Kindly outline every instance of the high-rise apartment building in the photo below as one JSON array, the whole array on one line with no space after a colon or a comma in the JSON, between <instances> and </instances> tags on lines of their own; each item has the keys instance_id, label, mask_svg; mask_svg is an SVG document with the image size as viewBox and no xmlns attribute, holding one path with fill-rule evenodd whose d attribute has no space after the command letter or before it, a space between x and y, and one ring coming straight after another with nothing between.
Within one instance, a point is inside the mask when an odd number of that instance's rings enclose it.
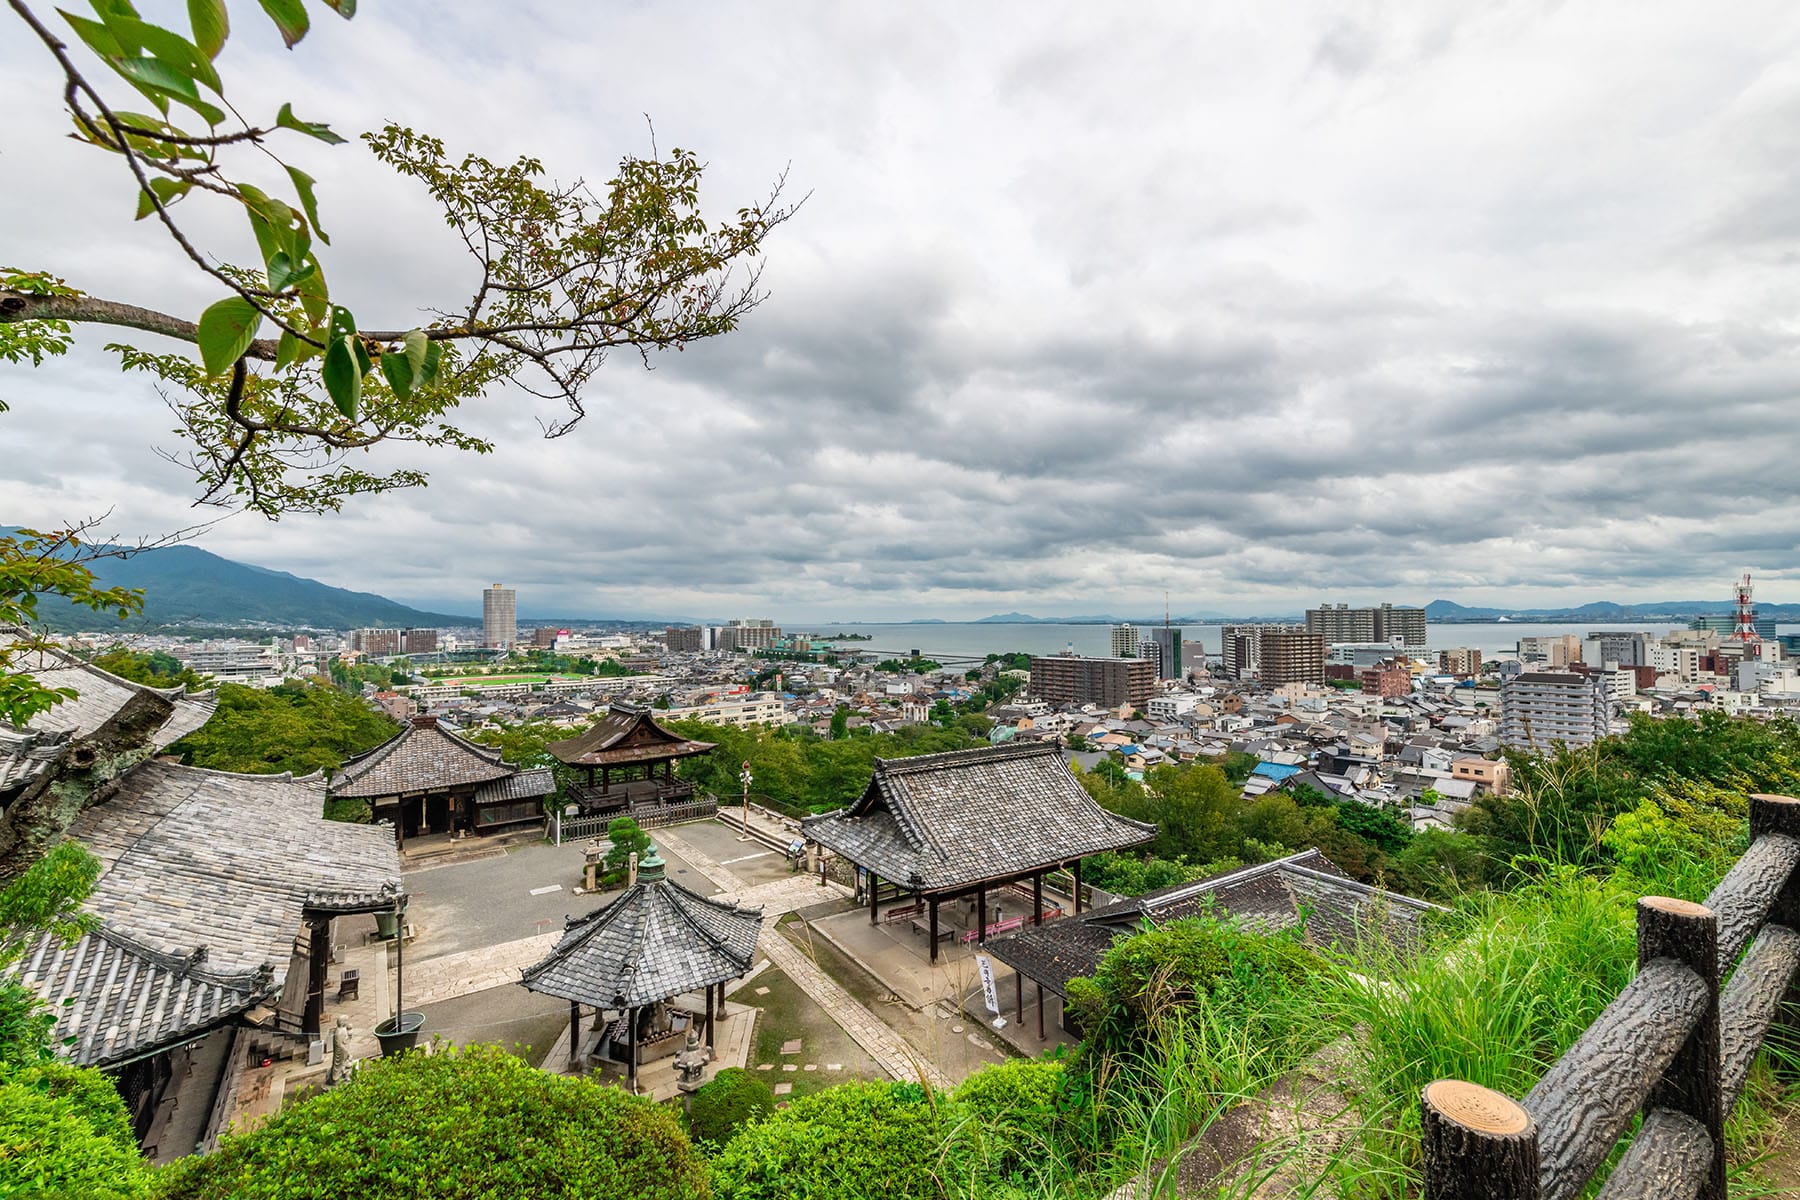
<instances>
[{"instance_id":1,"label":"high-rise apartment building","mask_svg":"<svg viewBox=\"0 0 1800 1200\"><path fill-rule=\"evenodd\" d=\"M1356 608L1340 603L1306 610L1306 630L1320 636L1328 643L1382 643L1424 647L1428 639L1426 614L1423 608L1400 606L1387 603L1367 608Z\"/></svg>"},{"instance_id":2,"label":"high-rise apartment building","mask_svg":"<svg viewBox=\"0 0 1800 1200\"><path fill-rule=\"evenodd\" d=\"M1294 627L1265 627L1260 634L1259 659L1259 679L1265 686L1274 687L1289 683L1324 683L1325 640L1321 635Z\"/></svg>"},{"instance_id":3,"label":"high-rise apartment building","mask_svg":"<svg viewBox=\"0 0 1800 1200\"><path fill-rule=\"evenodd\" d=\"M737 619L728 628L731 632L731 648L743 650L765 649L774 646L783 636L781 628L768 619Z\"/></svg>"},{"instance_id":4,"label":"high-rise apartment building","mask_svg":"<svg viewBox=\"0 0 1800 1200\"><path fill-rule=\"evenodd\" d=\"M1255 679L1259 675L1261 656L1261 637L1264 630L1304 631L1304 627L1292 625L1243 624L1221 626L1221 673L1226 677L1240 680Z\"/></svg>"},{"instance_id":5,"label":"high-rise apartment building","mask_svg":"<svg viewBox=\"0 0 1800 1200\"><path fill-rule=\"evenodd\" d=\"M1610 663L1624 668L1649 665L1648 649L1650 642L1649 635L1642 632L1597 631L1588 633L1582 649L1581 660L1591 667L1601 668Z\"/></svg>"},{"instance_id":6,"label":"high-rise apartment building","mask_svg":"<svg viewBox=\"0 0 1800 1200\"><path fill-rule=\"evenodd\" d=\"M1074 705L1095 704L1110 708L1128 704L1135 708L1145 708L1155 688L1154 665L1142 658L1089 658L1066 654L1033 657L1030 661L1030 692L1036 698L1052 705Z\"/></svg>"},{"instance_id":7,"label":"high-rise apartment building","mask_svg":"<svg viewBox=\"0 0 1800 1200\"><path fill-rule=\"evenodd\" d=\"M1517 641L1517 652L1520 659L1528 664L1537 663L1553 668L1564 668L1572 663L1581 661L1582 641L1577 634L1524 637Z\"/></svg>"},{"instance_id":8,"label":"high-rise apartment building","mask_svg":"<svg viewBox=\"0 0 1800 1200\"><path fill-rule=\"evenodd\" d=\"M370 656L387 656L400 654L402 650L402 635L400 629L382 628L365 628L351 631L348 638L350 648Z\"/></svg>"},{"instance_id":9,"label":"high-rise apartment building","mask_svg":"<svg viewBox=\"0 0 1800 1200\"><path fill-rule=\"evenodd\" d=\"M702 648L702 630L698 627L672 627L665 630L664 637L666 648L671 652L699 652Z\"/></svg>"},{"instance_id":10,"label":"high-rise apartment building","mask_svg":"<svg viewBox=\"0 0 1800 1200\"><path fill-rule=\"evenodd\" d=\"M1465 676L1480 674L1483 666L1483 653L1477 648L1455 648L1439 651L1439 669L1452 675Z\"/></svg>"},{"instance_id":11,"label":"high-rise apartment building","mask_svg":"<svg viewBox=\"0 0 1800 1200\"><path fill-rule=\"evenodd\" d=\"M1111 656L1117 658L1133 658L1138 656L1139 638L1137 627L1128 625L1116 625L1111 627Z\"/></svg>"},{"instance_id":12,"label":"high-rise apartment building","mask_svg":"<svg viewBox=\"0 0 1800 1200\"><path fill-rule=\"evenodd\" d=\"M483 592L483 646L491 648L511 649L517 641L517 623L516 590L502 587L498 582Z\"/></svg>"},{"instance_id":13,"label":"high-rise apartment building","mask_svg":"<svg viewBox=\"0 0 1800 1200\"><path fill-rule=\"evenodd\" d=\"M435 653L439 646L439 631L435 629L406 629L401 631L400 642L401 653L410 654Z\"/></svg>"},{"instance_id":14,"label":"high-rise apartment building","mask_svg":"<svg viewBox=\"0 0 1800 1200\"><path fill-rule=\"evenodd\" d=\"M1143 657L1150 658L1150 654L1144 652L1144 647L1156 647L1155 659L1159 679L1180 679L1182 674L1182 634L1179 628L1166 625L1146 627L1139 631L1138 643Z\"/></svg>"},{"instance_id":15,"label":"high-rise apartment building","mask_svg":"<svg viewBox=\"0 0 1800 1200\"><path fill-rule=\"evenodd\" d=\"M1613 706L1608 698L1608 680L1601 674L1585 675L1572 672L1526 671L1504 681L1501 692L1502 713L1500 739L1507 746L1545 751L1559 742L1573 748L1587 746L1608 735Z\"/></svg>"}]
</instances>

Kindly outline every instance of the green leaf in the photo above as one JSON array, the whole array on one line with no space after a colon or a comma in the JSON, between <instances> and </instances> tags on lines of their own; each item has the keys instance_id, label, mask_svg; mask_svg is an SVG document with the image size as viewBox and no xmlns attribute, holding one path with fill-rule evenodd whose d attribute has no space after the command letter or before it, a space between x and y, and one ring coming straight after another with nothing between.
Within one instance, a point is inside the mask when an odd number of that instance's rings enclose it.
<instances>
[{"instance_id":1,"label":"green leaf","mask_svg":"<svg viewBox=\"0 0 1800 1200\"><path fill-rule=\"evenodd\" d=\"M354 17L357 5L355 0L322 0L326 5L335 11L343 18L347 20Z\"/></svg>"},{"instance_id":2,"label":"green leaf","mask_svg":"<svg viewBox=\"0 0 1800 1200\"><path fill-rule=\"evenodd\" d=\"M414 380L414 370L406 354L388 352L381 355L380 364L382 372L395 396L403 400L409 398Z\"/></svg>"},{"instance_id":3,"label":"green leaf","mask_svg":"<svg viewBox=\"0 0 1800 1200\"><path fill-rule=\"evenodd\" d=\"M442 344L436 341L428 342L424 358L423 369L419 374L418 381L419 385L428 385L436 378L442 354Z\"/></svg>"},{"instance_id":4,"label":"green leaf","mask_svg":"<svg viewBox=\"0 0 1800 1200\"><path fill-rule=\"evenodd\" d=\"M197 340L202 360L209 374L218 375L230 368L248 349L255 338L262 315L249 300L240 296L231 296L208 307L200 317L197 329Z\"/></svg>"},{"instance_id":5,"label":"green leaf","mask_svg":"<svg viewBox=\"0 0 1800 1200\"><path fill-rule=\"evenodd\" d=\"M285 369L300 361L308 345L287 329L283 329L278 341L276 360L277 370Z\"/></svg>"},{"instance_id":6,"label":"green leaf","mask_svg":"<svg viewBox=\"0 0 1800 1200\"><path fill-rule=\"evenodd\" d=\"M260 5L280 31L286 46L291 49L309 30L309 21L302 0L259 0Z\"/></svg>"},{"instance_id":7,"label":"green leaf","mask_svg":"<svg viewBox=\"0 0 1800 1200\"><path fill-rule=\"evenodd\" d=\"M102 58L110 61L124 56L125 51L113 33L100 23L86 18L78 17L64 10L58 9L59 13L86 45Z\"/></svg>"},{"instance_id":8,"label":"green leaf","mask_svg":"<svg viewBox=\"0 0 1800 1200\"><path fill-rule=\"evenodd\" d=\"M357 368L356 357L351 348L354 337L334 337L327 347L322 367L322 375L328 393L339 411L347 420L356 421L360 398L362 374Z\"/></svg>"},{"instance_id":9,"label":"green leaf","mask_svg":"<svg viewBox=\"0 0 1800 1200\"><path fill-rule=\"evenodd\" d=\"M220 80L208 57L199 48L180 35L156 25L140 21L131 21L129 36L135 38L151 55L216 93L222 93ZM128 18L116 18L108 21L108 27L116 31Z\"/></svg>"},{"instance_id":10,"label":"green leaf","mask_svg":"<svg viewBox=\"0 0 1800 1200\"><path fill-rule=\"evenodd\" d=\"M366 345L361 337L352 337L351 343L361 374L367 376L373 369L373 363Z\"/></svg>"},{"instance_id":11,"label":"green leaf","mask_svg":"<svg viewBox=\"0 0 1800 1200\"><path fill-rule=\"evenodd\" d=\"M354 334L356 327L354 318L349 310L341 306L333 306L331 310L330 325L330 335L333 340Z\"/></svg>"},{"instance_id":12,"label":"green leaf","mask_svg":"<svg viewBox=\"0 0 1800 1200\"><path fill-rule=\"evenodd\" d=\"M344 144L347 140L333 132L325 123L308 122L294 116L290 103L284 103L278 113L276 124L280 127L298 131L329 144Z\"/></svg>"},{"instance_id":13,"label":"green leaf","mask_svg":"<svg viewBox=\"0 0 1800 1200\"><path fill-rule=\"evenodd\" d=\"M314 178L293 166L286 166L287 173L293 183L308 221L322 242L329 245L329 238L319 226L317 203L314 191Z\"/></svg>"},{"instance_id":14,"label":"green leaf","mask_svg":"<svg viewBox=\"0 0 1800 1200\"><path fill-rule=\"evenodd\" d=\"M270 259L267 265L268 285L271 291L279 292L285 288L293 275L293 266L286 252L277 251Z\"/></svg>"},{"instance_id":15,"label":"green leaf","mask_svg":"<svg viewBox=\"0 0 1800 1200\"><path fill-rule=\"evenodd\" d=\"M413 377L423 383L422 374L424 370L427 351L431 343L422 329L416 328L407 332L402 336L403 352L412 370Z\"/></svg>"},{"instance_id":16,"label":"green leaf","mask_svg":"<svg viewBox=\"0 0 1800 1200\"><path fill-rule=\"evenodd\" d=\"M323 274L314 261L312 271L297 278L294 284L308 319L316 324L323 324L329 311L329 298L327 285Z\"/></svg>"},{"instance_id":17,"label":"green leaf","mask_svg":"<svg viewBox=\"0 0 1800 1200\"><path fill-rule=\"evenodd\" d=\"M166 207L191 190L192 182L188 180L175 180L163 178L154 178L149 181L149 185L156 198ZM154 212L155 208L151 201L150 194L140 189L138 208L136 218L140 220Z\"/></svg>"},{"instance_id":18,"label":"green leaf","mask_svg":"<svg viewBox=\"0 0 1800 1200\"><path fill-rule=\"evenodd\" d=\"M217 57L229 33L229 19L224 0L188 0L188 11L196 45L209 60Z\"/></svg>"}]
</instances>

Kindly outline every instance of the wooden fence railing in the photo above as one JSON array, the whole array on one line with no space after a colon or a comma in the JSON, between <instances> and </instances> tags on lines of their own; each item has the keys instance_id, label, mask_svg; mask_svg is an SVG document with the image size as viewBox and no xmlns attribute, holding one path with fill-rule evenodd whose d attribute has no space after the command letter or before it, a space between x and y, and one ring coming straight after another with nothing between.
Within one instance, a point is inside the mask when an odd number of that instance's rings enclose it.
<instances>
[{"instance_id":1,"label":"wooden fence railing","mask_svg":"<svg viewBox=\"0 0 1800 1200\"><path fill-rule=\"evenodd\" d=\"M1800 964L1800 800L1760 794L1751 798L1751 846L1702 905L1654 896L1638 902L1638 974L1520 1104L1491 1090L1457 1080L1434 1081L1421 1094L1425 1200L1571 1200L1581 1192L1641 1111L1644 1123L1598 1195L1600 1200L1726 1200L1723 1127Z\"/></svg>"}]
</instances>

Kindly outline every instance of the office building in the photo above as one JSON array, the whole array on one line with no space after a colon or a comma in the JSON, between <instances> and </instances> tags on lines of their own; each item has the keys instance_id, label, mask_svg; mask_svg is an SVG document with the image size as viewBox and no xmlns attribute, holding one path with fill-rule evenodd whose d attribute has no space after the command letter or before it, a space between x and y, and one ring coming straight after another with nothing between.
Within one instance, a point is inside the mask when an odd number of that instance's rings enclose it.
<instances>
[{"instance_id":1,"label":"office building","mask_svg":"<svg viewBox=\"0 0 1800 1200\"><path fill-rule=\"evenodd\" d=\"M517 621L516 590L502 587L498 582L483 592L483 645L488 648L511 649L517 641Z\"/></svg>"},{"instance_id":2,"label":"office building","mask_svg":"<svg viewBox=\"0 0 1800 1200\"><path fill-rule=\"evenodd\" d=\"M1648 649L1650 642L1649 635L1642 632L1597 631L1588 633L1582 647L1581 660L1590 666L1601 667L1612 664L1622 667L1635 667L1649 664Z\"/></svg>"},{"instance_id":3,"label":"office building","mask_svg":"<svg viewBox=\"0 0 1800 1200\"><path fill-rule=\"evenodd\" d=\"M1030 693L1037 699L1053 705L1078 705L1095 704L1109 709L1129 704L1133 708L1144 708L1155 690L1155 666L1146 659L1092 658L1061 654L1049 656L1033 656L1030 661Z\"/></svg>"},{"instance_id":4,"label":"office building","mask_svg":"<svg viewBox=\"0 0 1800 1200\"><path fill-rule=\"evenodd\" d=\"M1265 627L1260 634L1258 679L1265 685L1272 688L1291 683L1323 684L1324 677L1325 643L1323 636L1295 627Z\"/></svg>"},{"instance_id":5,"label":"office building","mask_svg":"<svg viewBox=\"0 0 1800 1200\"><path fill-rule=\"evenodd\" d=\"M698 652L702 649L703 635L702 629L698 627L672 627L665 630L664 638L666 647L670 652Z\"/></svg>"},{"instance_id":6,"label":"office building","mask_svg":"<svg viewBox=\"0 0 1800 1200\"><path fill-rule=\"evenodd\" d=\"M1725 635L1731 635L1736 627L1736 616L1731 613L1713 615L1703 615L1691 619L1688 626L1689 630L1703 630ZM1776 618L1761 616L1753 616L1751 623L1756 633L1765 640L1775 640L1778 636Z\"/></svg>"},{"instance_id":7,"label":"office building","mask_svg":"<svg viewBox=\"0 0 1800 1200\"><path fill-rule=\"evenodd\" d=\"M1508 746L1545 752L1558 743L1574 748L1587 746L1608 735L1613 704L1608 699L1609 680L1602 674L1587 675L1561 671L1525 671L1502 682L1500 742Z\"/></svg>"},{"instance_id":8,"label":"office building","mask_svg":"<svg viewBox=\"0 0 1800 1200\"><path fill-rule=\"evenodd\" d=\"M1423 608L1400 606L1384 603L1376 607L1354 608L1342 603L1306 610L1306 629L1330 643L1385 643L1389 645L1424 646L1427 642L1427 619Z\"/></svg>"},{"instance_id":9,"label":"office building","mask_svg":"<svg viewBox=\"0 0 1800 1200\"><path fill-rule=\"evenodd\" d=\"M1150 654L1144 652L1144 647L1155 647L1156 653L1153 660L1157 666L1157 679L1180 679L1182 674L1182 634L1179 628L1165 625L1142 628L1139 632L1140 656L1151 658Z\"/></svg>"},{"instance_id":10,"label":"office building","mask_svg":"<svg viewBox=\"0 0 1800 1200\"><path fill-rule=\"evenodd\" d=\"M1139 645L1139 637L1137 628L1129 625L1116 625L1111 628L1111 656L1117 658L1131 658L1138 657Z\"/></svg>"}]
</instances>

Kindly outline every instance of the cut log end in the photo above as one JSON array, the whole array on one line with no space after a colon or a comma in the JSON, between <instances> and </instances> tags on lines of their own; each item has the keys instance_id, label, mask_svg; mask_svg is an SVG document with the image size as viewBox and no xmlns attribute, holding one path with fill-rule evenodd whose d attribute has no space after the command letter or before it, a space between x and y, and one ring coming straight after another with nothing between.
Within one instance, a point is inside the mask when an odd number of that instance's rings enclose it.
<instances>
[{"instance_id":1,"label":"cut log end","mask_svg":"<svg viewBox=\"0 0 1800 1200\"><path fill-rule=\"evenodd\" d=\"M1639 905L1675 916L1691 918L1705 918L1713 915L1713 911L1704 905L1676 898L1657 896L1649 896L1639 899Z\"/></svg>"},{"instance_id":2,"label":"cut log end","mask_svg":"<svg viewBox=\"0 0 1800 1200\"><path fill-rule=\"evenodd\" d=\"M1516 1102L1500 1093L1478 1085L1458 1080L1439 1080L1424 1088L1423 1097L1427 1105L1442 1116L1472 1131L1492 1136L1514 1136L1526 1131L1532 1121L1528 1112Z\"/></svg>"}]
</instances>

